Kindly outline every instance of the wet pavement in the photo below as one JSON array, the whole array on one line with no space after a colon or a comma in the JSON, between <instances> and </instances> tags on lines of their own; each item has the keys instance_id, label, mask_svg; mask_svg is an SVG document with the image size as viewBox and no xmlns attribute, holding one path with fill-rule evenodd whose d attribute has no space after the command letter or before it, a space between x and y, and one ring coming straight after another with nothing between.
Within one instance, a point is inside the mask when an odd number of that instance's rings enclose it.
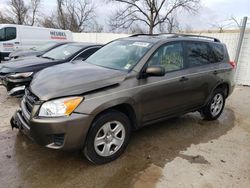
<instances>
[{"instance_id":1,"label":"wet pavement","mask_svg":"<svg viewBox=\"0 0 250 188\"><path fill-rule=\"evenodd\" d=\"M52 150L40 146L34 143L16 129L12 131L9 122L10 118L18 107L19 100L14 98L8 98L4 89L0 86L0 187L106 187L110 188L129 187L228 187L250 187L250 87L237 87L232 95L227 102L224 112L218 120L211 122L202 120L199 113L191 113L178 118L173 119L147 127L133 133L129 146L123 155L117 160L108 164L98 166L90 164L79 151L70 153Z\"/></svg>"}]
</instances>

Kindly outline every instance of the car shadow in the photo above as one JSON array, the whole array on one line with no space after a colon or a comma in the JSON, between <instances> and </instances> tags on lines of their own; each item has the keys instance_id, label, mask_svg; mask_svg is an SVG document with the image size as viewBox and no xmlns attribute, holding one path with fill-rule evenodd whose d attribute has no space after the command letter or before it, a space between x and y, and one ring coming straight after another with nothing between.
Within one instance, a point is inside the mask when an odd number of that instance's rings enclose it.
<instances>
[{"instance_id":1,"label":"car shadow","mask_svg":"<svg viewBox=\"0 0 250 188\"><path fill-rule=\"evenodd\" d=\"M235 116L232 110L227 108L219 119L215 121L203 121L198 113L191 113L178 118L168 120L151 126L145 127L133 133L129 146L123 155L115 161L108 164L98 166L91 164L78 152L68 152L56 151L42 147L34 143L20 133L14 135L12 143L14 147L12 151L12 158L6 161L6 165L9 165L6 169L9 174L9 176L16 177L11 183L22 187L97 187L132 187L142 172L146 170L152 164L159 167L163 167L169 162L173 160L177 157L185 158L181 153L193 144L207 143L220 137L225 134L234 127L234 122ZM153 181L157 181L161 177L161 173L154 172L155 177ZM201 157L197 161L201 163L208 163ZM194 158L185 157L187 160L195 160ZM7 169L8 168L13 168L12 171Z\"/></svg>"}]
</instances>

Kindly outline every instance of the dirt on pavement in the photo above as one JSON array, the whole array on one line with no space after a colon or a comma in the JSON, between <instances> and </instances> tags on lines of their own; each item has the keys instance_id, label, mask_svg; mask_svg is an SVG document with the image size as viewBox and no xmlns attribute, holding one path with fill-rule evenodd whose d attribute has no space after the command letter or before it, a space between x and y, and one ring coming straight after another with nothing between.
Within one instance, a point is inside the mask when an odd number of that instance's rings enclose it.
<instances>
[{"instance_id":1,"label":"dirt on pavement","mask_svg":"<svg viewBox=\"0 0 250 188\"><path fill-rule=\"evenodd\" d=\"M0 187L71 187L106 187L110 188L131 187L145 188L150 187L202 187L206 188L215 187L236 187L245 188L250 187L250 87L237 87L234 92L228 99L222 116L217 121L204 121L198 113L190 113L181 117L173 119L147 127L133 133L129 146L123 155L117 160L108 164L96 166L89 163L80 152L74 152L70 153L48 149L34 143L16 129L12 131L10 127L9 121L12 115L18 107L20 99L8 97L4 88L0 86Z\"/></svg>"}]
</instances>

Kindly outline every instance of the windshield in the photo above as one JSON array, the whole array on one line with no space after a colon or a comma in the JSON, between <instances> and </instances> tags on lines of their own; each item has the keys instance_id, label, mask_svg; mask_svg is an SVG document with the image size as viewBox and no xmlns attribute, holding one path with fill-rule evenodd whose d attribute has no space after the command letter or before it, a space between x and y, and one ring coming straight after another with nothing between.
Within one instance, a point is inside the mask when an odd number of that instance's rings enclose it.
<instances>
[{"instance_id":1,"label":"windshield","mask_svg":"<svg viewBox=\"0 0 250 188\"><path fill-rule=\"evenodd\" d=\"M43 44L39 46L33 48L34 50L39 51L47 51L48 50L57 44L57 42L50 42Z\"/></svg>"},{"instance_id":2,"label":"windshield","mask_svg":"<svg viewBox=\"0 0 250 188\"><path fill-rule=\"evenodd\" d=\"M67 59L77 52L83 48L84 47L80 45L68 44L64 44L66 45L62 45L51 50L42 55L41 57L46 58L58 60L63 60Z\"/></svg>"},{"instance_id":3,"label":"windshield","mask_svg":"<svg viewBox=\"0 0 250 188\"><path fill-rule=\"evenodd\" d=\"M120 70L127 71L133 68L144 55L150 48L153 44L146 42L132 41L126 40L119 40L117 41L111 42L111 43L105 46L89 57L86 61L88 63L108 68Z\"/></svg>"}]
</instances>

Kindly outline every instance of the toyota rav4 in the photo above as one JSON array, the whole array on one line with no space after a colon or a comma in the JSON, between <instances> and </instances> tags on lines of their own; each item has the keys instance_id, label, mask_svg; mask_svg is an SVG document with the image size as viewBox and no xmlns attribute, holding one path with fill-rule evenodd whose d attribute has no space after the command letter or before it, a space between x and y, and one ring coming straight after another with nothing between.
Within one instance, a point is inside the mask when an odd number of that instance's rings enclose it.
<instances>
[{"instance_id":1,"label":"toyota rav4","mask_svg":"<svg viewBox=\"0 0 250 188\"><path fill-rule=\"evenodd\" d=\"M235 63L230 61L226 46L217 39L203 36L172 34L159 34L157 35L136 35L111 42L92 55L85 61L70 62L45 69L35 75L30 87L26 89L25 95L21 103L21 109L17 111L11 120L12 127L18 128L38 143L49 148L67 150L78 149L82 150L88 160L96 164L109 162L119 157L124 151L130 139L131 131L146 125L191 112L199 111L205 120L216 120L223 111L226 98L232 93L234 86Z\"/></svg>"}]
</instances>

